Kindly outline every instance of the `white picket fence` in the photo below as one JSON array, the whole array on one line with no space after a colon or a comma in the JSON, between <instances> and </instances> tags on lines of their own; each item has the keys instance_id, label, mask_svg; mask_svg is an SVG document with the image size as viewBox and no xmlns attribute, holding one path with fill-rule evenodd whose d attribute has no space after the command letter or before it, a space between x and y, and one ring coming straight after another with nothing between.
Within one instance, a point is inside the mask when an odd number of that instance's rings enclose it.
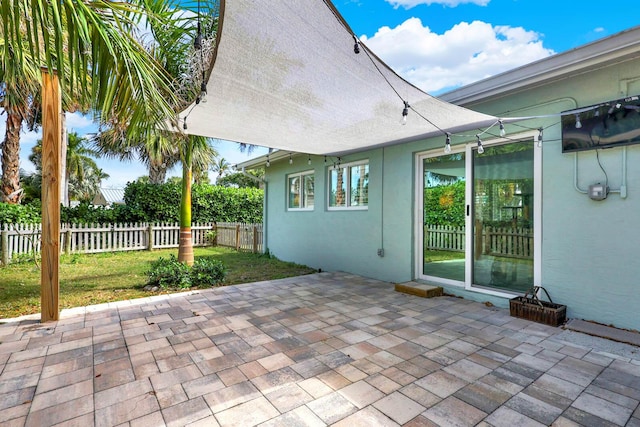
<instances>
[{"instance_id":1,"label":"white picket fence","mask_svg":"<svg viewBox=\"0 0 640 427\"><path fill-rule=\"evenodd\" d=\"M63 253L94 253L139 250L148 250L164 248L175 248L179 246L179 223L135 223L133 224L62 224L60 232L60 248ZM259 253L263 252L262 243L263 229L262 224L216 222L212 223L197 223L192 225L192 237L194 246L202 246L213 245L229 247L244 251ZM18 255L40 253L41 247L41 224L5 224L0 231L0 258L2 265L7 265ZM206 236L211 231L215 231L215 237L212 242Z\"/></svg>"}]
</instances>

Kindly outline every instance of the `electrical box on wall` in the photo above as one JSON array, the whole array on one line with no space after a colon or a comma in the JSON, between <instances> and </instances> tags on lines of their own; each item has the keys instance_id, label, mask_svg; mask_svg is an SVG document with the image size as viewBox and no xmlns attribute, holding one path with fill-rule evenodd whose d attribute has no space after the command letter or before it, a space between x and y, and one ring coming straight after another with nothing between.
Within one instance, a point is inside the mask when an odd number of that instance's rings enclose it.
<instances>
[{"instance_id":1,"label":"electrical box on wall","mask_svg":"<svg viewBox=\"0 0 640 427\"><path fill-rule=\"evenodd\" d=\"M596 184L593 184L589 186L588 194L591 199L598 201L606 199L609 192L609 186L599 183Z\"/></svg>"}]
</instances>

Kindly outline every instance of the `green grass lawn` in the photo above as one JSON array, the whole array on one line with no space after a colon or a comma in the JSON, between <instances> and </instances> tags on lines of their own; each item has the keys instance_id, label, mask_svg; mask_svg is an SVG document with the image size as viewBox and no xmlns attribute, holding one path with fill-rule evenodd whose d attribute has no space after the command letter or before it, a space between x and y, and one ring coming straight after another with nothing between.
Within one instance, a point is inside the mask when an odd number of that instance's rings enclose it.
<instances>
[{"instance_id":1,"label":"green grass lawn","mask_svg":"<svg viewBox=\"0 0 640 427\"><path fill-rule=\"evenodd\" d=\"M90 255L76 255L62 256L59 271L61 309L150 296L152 293L142 290L147 280L146 274L151 262L162 256L166 258L171 254L177 254L177 249L119 252ZM312 273L314 271L308 267L282 261L262 255L240 252L227 248L209 247L207 248L194 248L195 258L205 257L222 261L227 268L227 274L224 284L229 285L282 278ZM0 318L8 318L40 312L40 269L32 262L9 265L0 269Z\"/></svg>"},{"instance_id":2,"label":"green grass lawn","mask_svg":"<svg viewBox=\"0 0 640 427\"><path fill-rule=\"evenodd\" d=\"M460 259L465 259L465 252L453 251L431 250L424 250L424 262L433 262L453 260Z\"/></svg>"}]
</instances>

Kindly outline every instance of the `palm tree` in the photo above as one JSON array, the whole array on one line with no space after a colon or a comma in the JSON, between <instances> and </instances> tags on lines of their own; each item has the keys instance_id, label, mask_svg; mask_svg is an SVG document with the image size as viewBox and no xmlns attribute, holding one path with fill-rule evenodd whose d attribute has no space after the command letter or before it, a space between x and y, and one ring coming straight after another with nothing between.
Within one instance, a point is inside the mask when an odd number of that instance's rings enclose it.
<instances>
[{"instance_id":1,"label":"palm tree","mask_svg":"<svg viewBox=\"0 0 640 427\"><path fill-rule=\"evenodd\" d=\"M191 227L192 206L191 201L192 176L194 167L202 169L203 164L207 166L206 170L217 154L210 144L208 138L190 135L186 137L182 147L182 154L181 159L183 167L182 182L182 194L180 208L180 234L178 256L178 261L183 262L188 265L192 265L194 262L193 245Z\"/></svg>"},{"instance_id":2,"label":"palm tree","mask_svg":"<svg viewBox=\"0 0 640 427\"><path fill-rule=\"evenodd\" d=\"M212 166L212 170L213 172L217 172L217 178L220 178L231 170L231 164L226 161L226 159L222 158L217 158L214 162Z\"/></svg>"},{"instance_id":3,"label":"palm tree","mask_svg":"<svg viewBox=\"0 0 640 427\"><path fill-rule=\"evenodd\" d=\"M71 176L68 186L69 186L69 195L70 199L85 202L91 202L100 188L102 180L110 177L102 169L89 167L85 171L81 181L77 175Z\"/></svg>"},{"instance_id":4,"label":"palm tree","mask_svg":"<svg viewBox=\"0 0 640 427\"><path fill-rule=\"evenodd\" d=\"M88 140L75 132L67 135L68 143L68 147L66 151L64 175L64 192L70 196L66 200L73 198L78 199L78 193L85 195L92 192L94 193L99 187L102 179L109 177L96 165L94 157L100 157L97 152L88 147ZM42 140L40 139L32 149L29 159L36 167L36 175L41 178L35 180L36 183L41 183L42 168Z\"/></svg>"},{"instance_id":5,"label":"palm tree","mask_svg":"<svg viewBox=\"0 0 640 427\"><path fill-rule=\"evenodd\" d=\"M37 111L39 95L40 66L57 71L62 89L63 105L75 105L91 107L101 121L126 123L126 132L131 135L160 126L173 116L176 100L168 76L160 64L152 58L134 36L138 19L142 16L171 27L171 21L165 16L155 16L147 6L150 0L133 0L126 2L97 1L91 2L72 1L56 2L45 0L1 0L0 5L0 32L2 36L0 44L0 80L3 84L0 93L0 104L7 114L7 130L2 152L3 159L1 192L3 201L19 202L19 133L24 119L35 123L35 117L29 114L30 108Z\"/></svg>"},{"instance_id":6,"label":"palm tree","mask_svg":"<svg viewBox=\"0 0 640 427\"><path fill-rule=\"evenodd\" d=\"M21 195L19 168L20 142L20 132L23 125L23 121L33 116L33 112L38 103L36 96L39 90L40 82L40 72L35 60L29 55L24 55L20 61L17 56L27 49L26 43L22 43L14 47L8 42L3 22L1 29L4 39L0 48L0 59L1 63L0 76L0 105L6 114L6 128L4 140L0 146L2 153L2 177L0 183L0 201L15 204L20 203Z\"/></svg>"},{"instance_id":7,"label":"palm tree","mask_svg":"<svg viewBox=\"0 0 640 427\"><path fill-rule=\"evenodd\" d=\"M158 62L163 64L166 70L173 78L173 84L181 104L176 111L181 111L195 100L200 103L202 89L206 82L206 76L213 53L213 37L217 28L217 1L202 2L198 1L198 15L196 20L184 15L178 18L175 27L163 26L161 20L147 20L148 27L153 35L154 42L148 48ZM192 266L194 261L191 231L191 188L194 169L198 177L208 169L217 154L211 145L210 139L196 136L183 136L175 134L161 136L174 143L169 146L180 146L180 158L183 170L178 260ZM149 1L155 16L175 16L180 2ZM193 34L197 43L185 38L185 34Z\"/></svg>"},{"instance_id":8,"label":"palm tree","mask_svg":"<svg viewBox=\"0 0 640 427\"><path fill-rule=\"evenodd\" d=\"M140 161L148 167L149 183L161 184L165 181L167 171L177 164L180 160L180 151L174 134L156 131L154 135L140 135L129 138L117 129L109 128L97 134L92 140L92 144L99 155L130 162L136 160Z\"/></svg>"}]
</instances>

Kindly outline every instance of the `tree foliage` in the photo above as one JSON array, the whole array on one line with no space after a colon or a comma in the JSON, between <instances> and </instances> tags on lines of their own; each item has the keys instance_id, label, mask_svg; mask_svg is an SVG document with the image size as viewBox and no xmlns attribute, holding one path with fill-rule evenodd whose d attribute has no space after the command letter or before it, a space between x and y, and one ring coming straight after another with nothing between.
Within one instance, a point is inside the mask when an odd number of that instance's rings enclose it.
<instances>
[{"instance_id":1,"label":"tree foliage","mask_svg":"<svg viewBox=\"0 0 640 427\"><path fill-rule=\"evenodd\" d=\"M465 181L459 181L451 184L428 188L424 190L424 218L425 224L434 225L445 225L459 227L464 225L465 221Z\"/></svg>"},{"instance_id":2,"label":"tree foliage","mask_svg":"<svg viewBox=\"0 0 640 427\"><path fill-rule=\"evenodd\" d=\"M37 203L32 203L20 205L0 202L0 224L32 224L41 222L40 205Z\"/></svg>"},{"instance_id":3,"label":"tree foliage","mask_svg":"<svg viewBox=\"0 0 640 427\"><path fill-rule=\"evenodd\" d=\"M256 180L250 178L243 174L238 172L238 173L229 174L216 179L216 185L225 187L248 188L260 188L260 183ZM263 168L258 170L251 170L246 173L254 176L259 179L262 179L264 176L264 172Z\"/></svg>"}]
</instances>

